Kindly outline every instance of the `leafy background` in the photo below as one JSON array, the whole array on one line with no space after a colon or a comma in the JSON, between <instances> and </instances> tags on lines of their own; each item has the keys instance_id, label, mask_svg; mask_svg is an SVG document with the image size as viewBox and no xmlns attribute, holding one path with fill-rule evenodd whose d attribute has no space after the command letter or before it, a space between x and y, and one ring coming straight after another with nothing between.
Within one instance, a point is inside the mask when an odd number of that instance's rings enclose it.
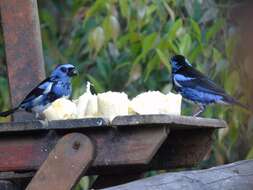
<instances>
[{"instance_id":1,"label":"leafy background","mask_svg":"<svg viewBox=\"0 0 253 190\"><path fill-rule=\"evenodd\" d=\"M242 67L244 60L235 59L236 51L240 42L240 33L237 26L231 17L231 10L243 3L234 1L194 0L104 0L38 0L45 63L47 74L58 64L68 62L77 66L80 73L79 77L73 81L74 85L73 97L78 97L84 90L86 80L92 81L96 92L113 91L125 91L132 97L139 93L149 90L159 90L167 93L171 88L169 58L175 54L184 54L196 68L200 70L226 89L227 92L245 104L250 104L251 88L247 83L247 75ZM234 107L212 106L205 111L204 117L221 118L228 122L229 128L219 131L215 136L215 142L211 150L199 167L203 168L249 158L253 158L253 149L251 149L253 138L253 119L247 111ZM3 36L0 35L0 110L9 108L8 83L6 77L6 67L4 51ZM183 107L183 114L189 115L197 108L184 102ZM77 188L82 190L88 187L89 179L85 178Z\"/></svg>"}]
</instances>

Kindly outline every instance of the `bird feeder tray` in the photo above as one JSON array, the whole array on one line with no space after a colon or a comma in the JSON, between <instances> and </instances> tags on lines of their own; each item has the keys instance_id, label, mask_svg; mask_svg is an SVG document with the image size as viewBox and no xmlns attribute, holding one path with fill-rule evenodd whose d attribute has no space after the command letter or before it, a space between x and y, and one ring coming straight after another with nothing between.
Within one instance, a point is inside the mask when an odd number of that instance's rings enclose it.
<instances>
[{"instance_id":1,"label":"bird feeder tray","mask_svg":"<svg viewBox=\"0 0 253 190\"><path fill-rule=\"evenodd\" d=\"M210 149L212 141L212 135L215 130L226 127L226 123L222 120L187 117L183 116L161 115L135 115L133 116L119 116L110 122L105 118L93 118L69 120L52 121L47 123L38 121L1 123L0 126L0 172L6 172L15 171L13 172L36 171L47 158L49 153L54 147L58 140L68 133L81 133L89 137L96 148L95 153L94 160L87 174L105 175L110 174L139 172L143 171L159 169L167 169L194 166L203 159Z\"/></svg>"}]
</instances>

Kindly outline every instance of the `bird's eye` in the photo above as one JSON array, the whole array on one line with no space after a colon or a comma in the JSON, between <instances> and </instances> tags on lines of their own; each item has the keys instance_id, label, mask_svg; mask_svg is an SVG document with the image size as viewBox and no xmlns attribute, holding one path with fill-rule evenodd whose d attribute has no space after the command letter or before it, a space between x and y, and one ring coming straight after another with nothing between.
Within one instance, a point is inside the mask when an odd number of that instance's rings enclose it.
<instances>
[{"instance_id":1,"label":"bird's eye","mask_svg":"<svg viewBox=\"0 0 253 190\"><path fill-rule=\"evenodd\" d=\"M64 67L63 68L62 66L61 71L65 73L67 72L67 69Z\"/></svg>"}]
</instances>

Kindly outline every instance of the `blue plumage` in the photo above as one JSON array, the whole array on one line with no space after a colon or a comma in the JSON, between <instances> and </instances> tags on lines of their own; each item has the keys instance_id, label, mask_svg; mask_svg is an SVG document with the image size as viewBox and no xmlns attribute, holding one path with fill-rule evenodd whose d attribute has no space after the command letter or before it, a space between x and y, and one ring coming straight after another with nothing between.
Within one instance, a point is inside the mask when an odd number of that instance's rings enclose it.
<instances>
[{"instance_id":1,"label":"blue plumage","mask_svg":"<svg viewBox=\"0 0 253 190\"><path fill-rule=\"evenodd\" d=\"M43 81L29 93L19 105L13 109L3 112L0 113L0 117L5 117L20 109L26 110L28 112L33 112L37 114L41 114L47 107L51 105L52 102L59 98L64 97L69 98L71 94L72 90L71 79L73 76L77 74L77 72L74 66L70 64L63 64L58 66L57 66L48 78Z\"/></svg>"},{"instance_id":2,"label":"blue plumage","mask_svg":"<svg viewBox=\"0 0 253 190\"><path fill-rule=\"evenodd\" d=\"M211 80L205 76L193 67L185 57L181 55L177 55L172 57L170 62L172 67L172 81L174 89L181 94L184 98L193 102L199 105L200 109L194 116L198 115L204 111L206 105L214 103L225 104L234 104L238 105L247 109L246 107L232 97L227 94L222 88L217 85Z\"/></svg>"}]
</instances>

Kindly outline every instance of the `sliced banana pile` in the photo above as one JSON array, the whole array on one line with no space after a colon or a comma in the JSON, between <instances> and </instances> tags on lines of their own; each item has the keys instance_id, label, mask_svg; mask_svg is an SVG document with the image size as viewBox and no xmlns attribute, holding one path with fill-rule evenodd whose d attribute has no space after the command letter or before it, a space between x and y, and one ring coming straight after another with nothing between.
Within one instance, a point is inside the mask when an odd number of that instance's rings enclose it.
<instances>
[{"instance_id":1,"label":"sliced banana pile","mask_svg":"<svg viewBox=\"0 0 253 190\"><path fill-rule=\"evenodd\" d=\"M104 93L92 94L90 90L90 83L88 83L86 88L86 92L77 99L72 101L68 100L64 98L59 99L52 103L52 105L45 110L44 113L46 117L50 122L50 120L73 119L77 118L104 117L108 118L111 120L117 116L124 115L147 114L168 114L181 115L181 103L182 99L181 95L172 93L164 94L158 91L150 91L142 93L137 96L131 100L128 99L128 95L123 92L113 92L109 91Z\"/></svg>"}]
</instances>

